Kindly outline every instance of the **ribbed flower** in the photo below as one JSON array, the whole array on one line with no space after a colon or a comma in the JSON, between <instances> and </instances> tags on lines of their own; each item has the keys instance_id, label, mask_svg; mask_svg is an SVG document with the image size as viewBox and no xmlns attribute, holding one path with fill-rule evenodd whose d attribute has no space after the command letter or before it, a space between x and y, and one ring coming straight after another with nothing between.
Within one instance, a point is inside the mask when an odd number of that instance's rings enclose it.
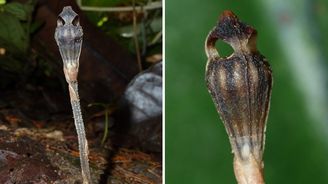
<instances>
[{"instance_id":1,"label":"ribbed flower","mask_svg":"<svg viewBox=\"0 0 328 184\"><path fill-rule=\"evenodd\" d=\"M270 66L264 56L260 54L256 47L256 37L257 33L255 29L243 23L230 11L224 11L220 17L217 25L210 32L205 43L205 49L208 59L206 70L206 78L207 86L219 114L226 128L235 158L234 165L235 173L239 184L255 184L264 183L262 174L263 166L262 159L264 148L266 123L268 115L272 84L272 78ZM216 40L222 40L231 46L234 51L229 57L220 57L215 47Z\"/></svg>"},{"instance_id":2,"label":"ribbed flower","mask_svg":"<svg viewBox=\"0 0 328 184\"><path fill-rule=\"evenodd\" d=\"M79 64L79 59L81 51L82 45L83 30L79 23L79 19L78 15L74 12L70 6L68 6L63 8L62 12L59 15L57 21L57 27L55 33L55 39L59 48L60 53L64 64L64 71L68 73L66 80L71 81L76 81L77 77L78 70Z\"/></svg>"}]
</instances>

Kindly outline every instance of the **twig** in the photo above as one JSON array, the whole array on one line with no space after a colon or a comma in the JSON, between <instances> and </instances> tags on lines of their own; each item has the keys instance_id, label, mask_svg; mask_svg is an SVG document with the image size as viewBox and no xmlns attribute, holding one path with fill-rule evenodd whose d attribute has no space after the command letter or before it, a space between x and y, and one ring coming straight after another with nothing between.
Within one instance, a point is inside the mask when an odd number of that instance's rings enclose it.
<instances>
[{"instance_id":1,"label":"twig","mask_svg":"<svg viewBox=\"0 0 328 184\"><path fill-rule=\"evenodd\" d=\"M133 0L133 33L134 31L133 37L135 45L136 54L137 56L137 60L140 73L142 71L142 67L141 60L140 51L138 39L137 34L137 22L135 4L135 0Z\"/></svg>"},{"instance_id":2,"label":"twig","mask_svg":"<svg viewBox=\"0 0 328 184\"><path fill-rule=\"evenodd\" d=\"M86 6L82 5L82 4L81 0L77 0L78 4L81 10L88 11L93 11L110 12L117 12L130 11L134 11L149 10L158 9L162 8L162 3L161 1L151 2L148 5L144 6L135 6L137 7L132 6L116 7L106 7L90 6Z\"/></svg>"},{"instance_id":3,"label":"twig","mask_svg":"<svg viewBox=\"0 0 328 184\"><path fill-rule=\"evenodd\" d=\"M153 45L154 44L161 38L163 33L161 32L163 31L159 31L155 36L150 42L149 45Z\"/></svg>"}]
</instances>

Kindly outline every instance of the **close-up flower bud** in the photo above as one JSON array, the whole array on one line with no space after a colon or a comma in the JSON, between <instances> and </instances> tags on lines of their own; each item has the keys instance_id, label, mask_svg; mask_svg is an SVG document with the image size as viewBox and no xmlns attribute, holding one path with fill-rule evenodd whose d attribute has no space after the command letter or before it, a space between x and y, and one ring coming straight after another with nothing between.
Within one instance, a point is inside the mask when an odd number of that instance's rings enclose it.
<instances>
[{"instance_id":1,"label":"close-up flower bud","mask_svg":"<svg viewBox=\"0 0 328 184\"><path fill-rule=\"evenodd\" d=\"M263 163L262 159L263 155L265 139L265 131L269 108L272 84L272 74L269 63L264 56L260 54L256 47L256 30L240 21L231 11L224 11L220 17L217 25L209 33L205 43L205 48L208 59L206 70L206 79L207 87L228 134L234 156L234 168L236 177L239 184L257 184L264 183L263 174ZM217 40L222 40L231 46L234 51L229 57L221 57L214 46Z\"/></svg>"}]
</instances>

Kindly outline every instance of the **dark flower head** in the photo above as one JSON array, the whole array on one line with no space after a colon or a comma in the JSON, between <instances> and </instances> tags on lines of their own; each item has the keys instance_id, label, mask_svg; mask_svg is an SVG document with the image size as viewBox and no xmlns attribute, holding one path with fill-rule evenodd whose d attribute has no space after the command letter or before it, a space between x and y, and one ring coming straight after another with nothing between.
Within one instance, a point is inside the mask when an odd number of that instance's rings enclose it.
<instances>
[{"instance_id":1,"label":"dark flower head","mask_svg":"<svg viewBox=\"0 0 328 184\"><path fill-rule=\"evenodd\" d=\"M68 7L64 7L63 11L59 14L57 22L57 27L55 33L55 39L59 48L64 64L64 68L65 66L67 68L72 66L74 67L78 67L79 57L81 52L83 32L82 28L79 23L79 19L78 15L74 12L70 6L66 6Z\"/></svg>"}]
</instances>

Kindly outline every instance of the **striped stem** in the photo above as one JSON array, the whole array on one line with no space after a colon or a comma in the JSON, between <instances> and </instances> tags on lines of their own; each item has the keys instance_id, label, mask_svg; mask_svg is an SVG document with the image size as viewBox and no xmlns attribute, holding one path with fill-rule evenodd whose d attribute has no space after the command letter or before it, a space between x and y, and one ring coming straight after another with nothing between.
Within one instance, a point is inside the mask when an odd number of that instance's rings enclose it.
<instances>
[{"instance_id":1,"label":"striped stem","mask_svg":"<svg viewBox=\"0 0 328 184\"><path fill-rule=\"evenodd\" d=\"M69 82L69 90L71 98L71 103L74 119L74 121L78 137L79 148L80 156L81 168L82 172L83 182L84 184L88 184L91 183L91 178L90 173L88 156L89 152L88 148L88 144L85 133L85 129L83 121L83 119L81 111L79 98L78 91L78 85L77 81L73 81L75 82Z\"/></svg>"}]
</instances>

